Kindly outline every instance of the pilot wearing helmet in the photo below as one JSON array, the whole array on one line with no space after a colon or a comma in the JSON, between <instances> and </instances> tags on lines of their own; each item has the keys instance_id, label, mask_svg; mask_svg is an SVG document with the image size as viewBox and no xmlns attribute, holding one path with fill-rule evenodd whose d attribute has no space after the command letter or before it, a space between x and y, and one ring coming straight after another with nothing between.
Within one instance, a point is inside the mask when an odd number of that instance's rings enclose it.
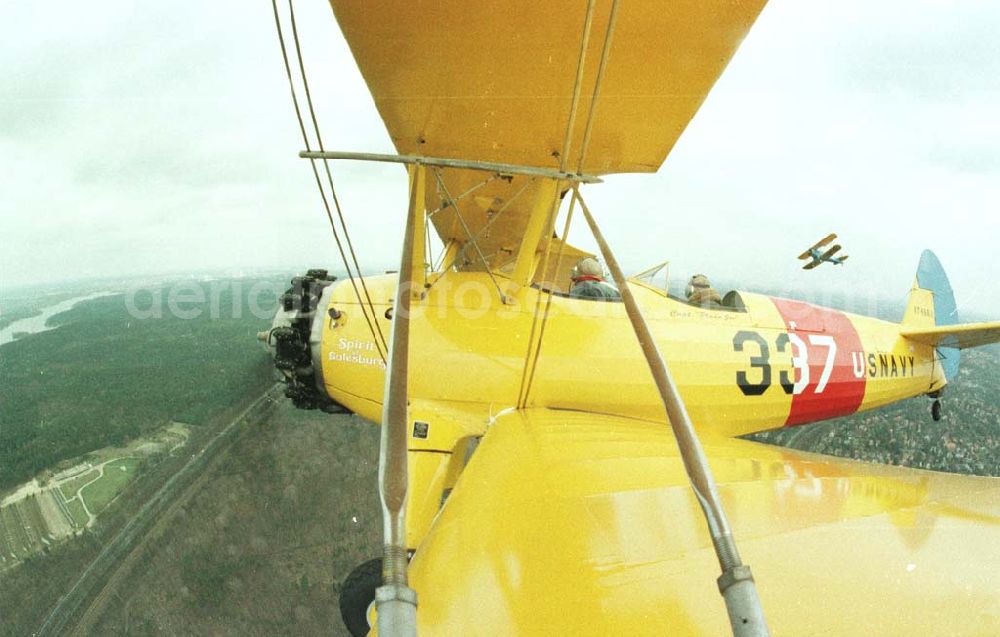
<instances>
[{"instance_id":1,"label":"pilot wearing helmet","mask_svg":"<svg viewBox=\"0 0 1000 637\"><path fill-rule=\"evenodd\" d=\"M603 269L596 259L588 257L579 261L571 271L572 284L569 295L573 298L582 298L615 301L622 300L619 291L603 279Z\"/></svg>"},{"instance_id":2,"label":"pilot wearing helmet","mask_svg":"<svg viewBox=\"0 0 1000 637\"><path fill-rule=\"evenodd\" d=\"M688 302L692 304L704 307L718 307L722 305L722 300L720 295L712 288L708 278L702 274L695 274L691 279L686 287L685 292Z\"/></svg>"}]
</instances>

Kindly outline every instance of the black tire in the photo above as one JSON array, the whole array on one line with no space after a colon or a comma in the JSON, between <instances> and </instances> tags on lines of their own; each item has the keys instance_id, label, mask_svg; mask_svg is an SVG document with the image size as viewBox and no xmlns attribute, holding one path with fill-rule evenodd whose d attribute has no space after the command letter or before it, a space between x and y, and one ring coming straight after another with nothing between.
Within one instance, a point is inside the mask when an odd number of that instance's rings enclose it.
<instances>
[{"instance_id":1,"label":"black tire","mask_svg":"<svg viewBox=\"0 0 1000 637\"><path fill-rule=\"evenodd\" d=\"M942 416L941 413L941 404L939 400L934 400L931 407L931 411L932 417L935 422L940 421Z\"/></svg>"},{"instance_id":2,"label":"black tire","mask_svg":"<svg viewBox=\"0 0 1000 637\"><path fill-rule=\"evenodd\" d=\"M370 605L375 601L375 590L382 584L382 558L376 558L363 563L355 568L344 581L339 598L340 609L345 626L353 637L363 637L369 633L368 612Z\"/></svg>"}]
</instances>

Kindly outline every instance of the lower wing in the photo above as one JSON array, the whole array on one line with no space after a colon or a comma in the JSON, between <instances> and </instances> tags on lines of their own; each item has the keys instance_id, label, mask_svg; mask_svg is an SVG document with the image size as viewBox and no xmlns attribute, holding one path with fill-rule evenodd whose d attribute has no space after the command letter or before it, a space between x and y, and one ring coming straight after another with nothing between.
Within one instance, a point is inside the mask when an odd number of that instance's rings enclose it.
<instances>
[{"instance_id":1,"label":"lower wing","mask_svg":"<svg viewBox=\"0 0 1000 637\"><path fill-rule=\"evenodd\" d=\"M419 594L418 624L424 634L728 634L729 622L715 582L720 570L701 514L667 425L595 414L541 409L508 413L492 424L412 561L411 584ZM745 563L751 565L772 634L1000 634L1000 599L996 594L996 573L1000 571L1000 479L951 475L837 459L735 439L711 439L705 447Z\"/></svg>"}]
</instances>

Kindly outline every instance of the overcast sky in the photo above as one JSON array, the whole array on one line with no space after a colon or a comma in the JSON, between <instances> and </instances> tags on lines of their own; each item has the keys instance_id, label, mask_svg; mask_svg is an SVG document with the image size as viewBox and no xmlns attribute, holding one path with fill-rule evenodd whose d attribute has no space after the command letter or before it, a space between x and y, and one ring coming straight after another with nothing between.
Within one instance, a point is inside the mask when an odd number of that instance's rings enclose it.
<instances>
[{"instance_id":1,"label":"overcast sky","mask_svg":"<svg viewBox=\"0 0 1000 637\"><path fill-rule=\"evenodd\" d=\"M844 1L772 0L658 175L617 176L589 189L587 196L622 262L634 269L668 258L675 278L699 272L753 286L850 290L897 299L908 290L921 249L931 247L946 267L962 309L1000 317L997 254L1000 202L1000 6L995 2ZM262 269L336 263L334 248L307 162L296 157L302 145L289 98L269 1L145 3L8 0L0 6L0 286L132 273L216 269ZM325 1L297 0L300 29L327 147L392 153L391 144ZM337 164L336 182L364 268L396 267L406 201L404 172L395 166ZM802 272L796 255L831 230L837 232L851 258L845 266ZM580 225L572 239L592 248Z\"/></svg>"}]
</instances>

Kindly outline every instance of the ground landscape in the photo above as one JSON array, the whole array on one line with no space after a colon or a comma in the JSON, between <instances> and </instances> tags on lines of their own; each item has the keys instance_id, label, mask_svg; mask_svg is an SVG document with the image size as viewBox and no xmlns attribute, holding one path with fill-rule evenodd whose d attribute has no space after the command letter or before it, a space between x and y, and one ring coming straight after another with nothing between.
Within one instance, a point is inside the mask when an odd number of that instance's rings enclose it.
<instances>
[{"instance_id":1,"label":"ground landscape","mask_svg":"<svg viewBox=\"0 0 1000 637\"><path fill-rule=\"evenodd\" d=\"M49 320L57 329L18 338L0 348L0 636L36 633L82 573L115 546L95 589L89 591L64 632L80 634L210 634L215 635L344 634L336 602L342 581L354 566L378 554L381 528L376 482L378 429L355 416L298 411L271 388L273 400L257 401L274 383L268 355L252 337L269 322L250 311L247 291L265 279L199 281L205 300L183 305L205 311L192 319L170 315L138 319L127 311L123 294L93 298ZM869 461L984 475L1000 475L1000 348L990 347L965 353L960 379L944 396L944 420L933 423L923 397L867 414L754 435L759 441ZM0 295L0 330L61 302L98 292L120 292L100 285L5 301ZM150 310L158 288L164 292L177 282L167 282L133 298L138 308ZM261 309L273 309L274 293L255 300ZM146 508L169 488L161 507L150 513ZM891 304L881 305L886 318L897 318ZM268 289L280 289L287 277L275 277ZM149 524L130 531L135 521L145 516ZM172 482L190 468L191 479Z\"/></svg>"},{"instance_id":2,"label":"ground landscape","mask_svg":"<svg viewBox=\"0 0 1000 637\"><path fill-rule=\"evenodd\" d=\"M35 478L0 501L0 571L13 566L36 554L44 552L52 543L80 533L94 525L98 517L137 475L150 459L154 461L163 454L173 454L183 447L190 436L191 427L181 423L171 423L146 437L138 439L123 448L106 448L88 454L85 461L53 474L48 478Z\"/></svg>"},{"instance_id":3,"label":"ground landscape","mask_svg":"<svg viewBox=\"0 0 1000 637\"><path fill-rule=\"evenodd\" d=\"M346 635L339 615L338 598L342 581L360 563L379 555L381 544L381 514L375 485L378 455L378 429L355 416L300 411L285 402L244 437L210 473L204 488L180 510L147 559L119 591L126 603L110 603L88 628L93 634L199 634L226 635L323 634Z\"/></svg>"},{"instance_id":4,"label":"ground landscape","mask_svg":"<svg viewBox=\"0 0 1000 637\"><path fill-rule=\"evenodd\" d=\"M21 635L36 631L47 611L107 542L154 493L212 438L213 433L274 383L267 353L253 342L253 336L266 325L287 276L268 279L183 279L146 283L96 282L43 290L4 291L0 296L1 340L0 351L0 613L0 634ZM47 330L18 334L19 327L60 304L78 298L90 299L47 319ZM170 310L171 290L180 316Z\"/></svg>"}]
</instances>

